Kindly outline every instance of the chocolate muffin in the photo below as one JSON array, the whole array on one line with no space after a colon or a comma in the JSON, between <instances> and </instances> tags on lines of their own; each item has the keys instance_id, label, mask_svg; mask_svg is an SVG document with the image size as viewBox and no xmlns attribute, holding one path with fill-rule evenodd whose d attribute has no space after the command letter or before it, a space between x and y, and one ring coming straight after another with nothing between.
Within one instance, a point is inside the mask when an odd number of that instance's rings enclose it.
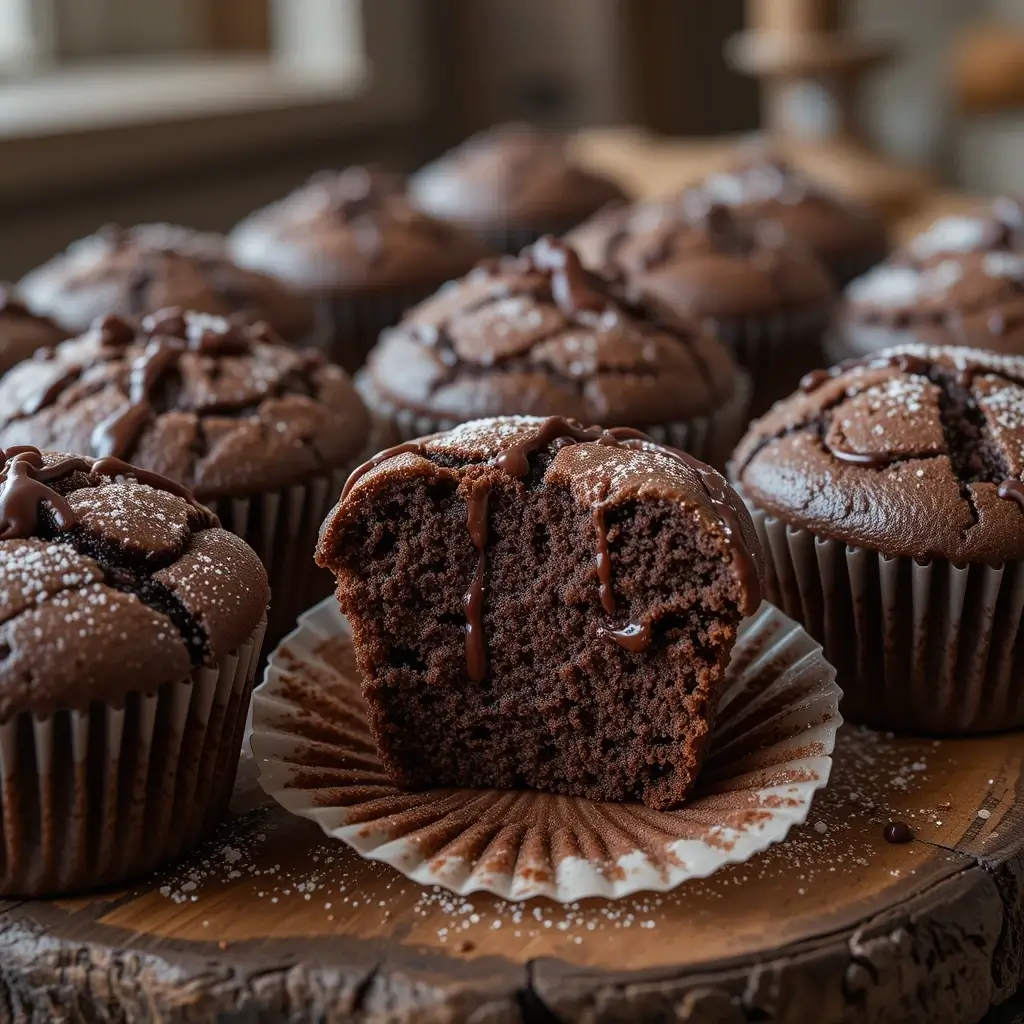
<instances>
[{"instance_id":1,"label":"chocolate muffin","mask_svg":"<svg viewBox=\"0 0 1024 1024\"><path fill-rule=\"evenodd\" d=\"M68 337L68 333L49 318L32 313L13 289L0 285L0 375L18 363L33 356L37 350L54 346Z\"/></svg>"},{"instance_id":2,"label":"chocolate muffin","mask_svg":"<svg viewBox=\"0 0 1024 1024\"><path fill-rule=\"evenodd\" d=\"M987 209L974 214L950 215L940 218L894 253L890 261L902 265L923 266L934 261L967 253L1001 251L1024 252L1024 209L1019 200L1008 197L997 197Z\"/></svg>"},{"instance_id":3,"label":"chocolate muffin","mask_svg":"<svg viewBox=\"0 0 1024 1024\"><path fill-rule=\"evenodd\" d=\"M778 223L789 237L811 249L828 269L840 287L884 259L888 250L887 228L883 219L873 211L814 182L786 161L770 154L759 153L728 170L711 174L693 190L708 206L717 203L727 206L741 219L770 220Z\"/></svg>"},{"instance_id":4,"label":"chocolate muffin","mask_svg":"<svg viewBox=\"0 0 1024 1024\"><path fill-rule=\"evenodd\" d=\"M868 355L888 346L913 343L975 347L1004 354L1024 354L1024 253L995 249L933 258L919 265L886 263L849 285L829 336L828 353L834 361Z\"/></svg>"},{"instance_id":5,"label":"chocolate muffin","mask_svg":"<svg viewBox=\"0 0 1024 1024\"><path fill-rule=\"evenodd\" d=\"M313 343L316 339L313 305L271 276L240 268L230 260L223 237L165 224L149 224L126 228L111 225L73 244L64 252L24 277L19 287L28 305L37 313L51 316L75 334L85 332L97 318L113 314L137 319L172 305L247 322L264 321L290 343Z\"/></svg>"},{"instance_id":6,"label":"chocolate muffin","mask_svg":"<svg viewBox=\"0 0 1024 1024\"><path fill-rule=\"evenodd\" d=\"M835 297L828 273L812 253L789 240L774 222L742 220L724 205L709 206L693 194L604 211L568 235L586 266L620 283L628 299L656 305L674 316L708 323L734 353L739 363L751 371L755 382L754 408L759 411L793 388L804 372L822 364L822 336Z\"/></svg>"},{"instance_id":7,"label":"chocolate muffin","mask_svg":"<svg viewBox=\"0 0 1024 1024\"><path fill-rule=\"evenodd\" d=\"M369 415L343 370L329 364L321 353L282 345L266 325L241 325L196 313L167 310L144 319L140 328L119 317L109 316L84 335L19 365L0 380L0 446L29 444L98 457L115 456L160 473L188 487L219 514L227 527L248 541L266 563L274 592L270 634L272 639L291 629L297 614L330 591L330 580L311 564L318 527L350 468L363 457L370 441Z\"/></svg>"},{"instance_id":8,"label":"chocolate muffin","mask_svg":"<svg viewBox=\"0 0 1024 1024\"><path fill-rule=\"evenodd\" d=\"M844 690L843 716L878 728L938 734L966 734L1024 727L1024 657L1019 640L1024 585L1024 358L999 356L971 349L912 345L883 351L874 357L809 376L799 391L754 425L735 453L731 472L751 508L766 554L766 595L821 642Z\"/></svg>"},{"instance_id":9,"label":"chocolate muffin","mask_svg":"<svg viewBox=\"0 0 1024 1024\"><path fill-rule=\"evenodd\" d=\"M651 312L616 300L607 282L583 269L574 251L565 243L545 237L519 256L485 261L461 281L450 283L385 334L356 381L370 407L391 423L401 440L448 429L468 420L501 415L561 415L589 423L616 423L636 427L721 466L745 427L750 385L722 344L693 322L654 323Z\"/></svg>"},{"instance_id":10,"label":"chocolate muffin","mask_svg":"<svg viewBox=\"0 0 1024 1024\"><path fill-rule=\"evenodd\" d=\"M676 450L656 445L637 431L588 429L561 418L512 417L477 421L382 453L353 473L321 534L317 561L337 574L339 605L349 618L372 728L383 764L397 782L408 787L527 787L600 800L639 800L659 810L681 804L695 781L711 733L720 687L740 620L760 605L761 550L740 499L715 471Z\"/></svg>"},{"instance_id":11,"label":"chocolate muffin","mask_svg":"<svg viewBox=\"0 0 1024 1024\"><path fill-rule=\"evenodd\" d=\"M330 325L329 349L332 359L351 371L359 367L383 328L396 324L406 310L448 280L467 272L486 251L475 237L446 222L431 217L413 207L401 190L401 179L373 168L353 167L339 173L322 172L293 194L249 216L230 233L231 254L241 265L276 276L317 302L322 320Z\"/></svg>"},{"instance_id":12,"label":"chocolate muffin","mask_svg":"<svg viewBox=\"0 0 1024 1024\"><path fill-rule=\"evenodd\" d=\"M124 882L178 856L223 816L232 790L269 599L266 574L255 553L174 482L109 457L99 461L19 446L0 453L0 752L5 767L0 784L0 894L36 897Z\"/></svg>"},{"instance_id":13,"label":"chocolate muffin","mask_svg":"<svg viewBox=\"0 0 1024 1024\"><path fill-rule=\"evenodd\" d=\"M561 235L610 202L621 202L627 198L616 182L576 166L569 156L566 138L522 123L500 125L478 134L419 171L410 181L410 195L421 209L478 233L493 250L513 254L545 234Z\"/></svg>"}]
</instances>

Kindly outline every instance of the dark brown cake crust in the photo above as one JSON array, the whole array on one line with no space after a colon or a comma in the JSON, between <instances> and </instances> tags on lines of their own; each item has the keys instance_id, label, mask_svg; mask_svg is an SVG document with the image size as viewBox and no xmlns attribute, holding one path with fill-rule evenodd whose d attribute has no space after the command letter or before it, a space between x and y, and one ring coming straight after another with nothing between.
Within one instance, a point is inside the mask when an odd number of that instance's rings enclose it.
<instances>
[{"instance_id":1,"label":"dark brown cake crust","mask_svg":"<svg viewBox=\"0 0 1024 1024\"><path fill-rule=\"evenodd\" d=\"M716 472L683 454L652 444L636 431L585 429L563 418L514 417L479 421L385 452L354 473L321 535L317 561L337 574L340 605L349 618L374 732L383 762L394 778L408 786L529 787L604 800L640 800L660 810L680 804L693 784L712 728L720 685L740 619L760 604L761 551L743 503Z\"/></svg>"},{"instance_id":2,"label":"dark brown cake crust","mask_svg":"<svg viewBox=\"0 0 1024 1024\"><path fill-rule=\"evenodd\" d=\"M486 251L474 236L416 209L405 196L396 177L372 168L352 167L338 173L323 172L290 195L243 220L230 235L231 253L241 265L275 275L303 292L363 295L386 294L434 287L467 271Z\"/></svg>"},{"instance_id":3,"label":"dark brown cake crust","mask_svg":"<svg viewBox=\"0 0 1024 1024\"><path fill-rule=\"evenodd\" d=\"M410 195L420 208L438 217L476 228L511 225L544 230L552 223L577 223L609 203L627 199L621 188L609 179L580 168L572 162L564 136L519 123L503 125L481 132L419 171L410 181Z\"/></svg>"},{"instance_id":4,"label":"dark brown cake crust","mask_svg":"<svg viewBox=\"0 0 1024 1024\"><path fill-rule=\"evenodd\" d=\"M167 307L178 306L203 313L237 319L241 322L265 321L288 342L305 342L314 330L314 311L311 303L274 278L239 267L229 259L225 238L166 224L150 224L124 228L112 225L78 242L26 276L19 286L32 310L53 317L75 334L85 332L97 318L111 314L137 319Z\"/></svg>"},{"instance_id":5,"label":"dark brown cake crust","mask_svg":"<svg viewBox=\"0 0 1024 1024\"><path fill-rule=\"evenodd\" d=\"M786 161L770 153L760 152L727 170L711 175L689 192L709 205L720 203L728 207L740 218L750 220L774 220L795 241L810 248L830 270L841 285L885 258L888 246L884 219L865 207L839 196L813 181Z\"/></svg>"},{"instance_id":6,"label":"dark brown cake crust","mask_svg":"<svg viewBox=\"0 0 1024 1024\"><path fill-rule=\"evenodd\" d=\"M722 204L710 204L704 196L691 194L604 211L569 234L569 241L576 247L584 264L597 272L622 279L630 293L686 317L730 320L826 306L833 298L833 286L823 266L808 250L787 240L781 229L770 222L744 220Z\"/></svg>"},{"instance_id":7,"label":"dark brown cake crust","mask_svg":"<svg viewBox=\"0 0 1024 1024\"><path fill-rule=\"evenodd\" d=\"M218 528L215 518L176 483L113 459L95 460L23 447L0 452L0 722L26 711L43 718L60 709L85 709L94 701L117 704L130 692L153 693L166 683L187 681L196 666L213 666L252 636L265 612L269 595L266 574L256 554L236 537Z\"/></svg>"},{"instance_id":8,"label":"dark brown cake crust","mask_svg":"<svg viewBox=\"0 0 1024 1024\"><path fill-rule=\"evenodd\" d=\"M737 368L724 346L697 325L681 321L663 326L652 321L650 312L621 303L604 280L583 270L574 251L564 243L544 238L517 257L489 260L412 311L398 327L386 332L359 381L369 402L458 422L498 415L561 415L587 422L617 423L638 426L687 421L714 412L732 396L737 386Z\"/></svg>"},{"instance_id":9,"label":"dark brown cake crust","mask_svg":"<svg viewBox=\"0 0 1024 1024\"><path fill-rule=\"evenodd\" d=\"M113 455L178 480L207 500L228 495L236 497L288 487L347 465L365 449L370 417L346 374L318 353L281 345L266 325L243 326L213 317L167 309L144 320L141 329L118 317L108 317L86 334L15 368L0 381L0 446L30 444L94 456Z\"/></svg>"},{"instance_id":10,"label":"dark brown cake crust","mask_svg":"<svg viewBox=\"0 0 1024 1024\"><path fill-rule=\"evenodd\" d=\"M753 504L794 527L894 556L998 564L1024 557L1024 358L1002 357L971 349L905 346L807 377L801 389L753 425L734 455L732 474Z\"/></svg>"},{"instance_id":11,"label":"dark brown cake crust","mask_svg":"<svg viewBox=\"0 0 1024 1024\"><path fill-rule=\"evenodd\" d=\"M68 333L48 317L37 315L30 311L13 289L0 284L0 376L18 363L33 356L38 349L54 346L68 337Z\"/></svg>"}]
</instances>

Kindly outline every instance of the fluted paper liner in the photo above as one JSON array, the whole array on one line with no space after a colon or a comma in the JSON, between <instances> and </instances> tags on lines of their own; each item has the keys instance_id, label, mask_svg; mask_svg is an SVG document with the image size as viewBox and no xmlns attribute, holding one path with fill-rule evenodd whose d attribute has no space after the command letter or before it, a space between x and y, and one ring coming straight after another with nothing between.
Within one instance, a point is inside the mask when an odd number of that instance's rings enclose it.
<instances>
[{"instance_id":1,"label":"fluted paper liner","mask_svg":"<svg viewBox=\"0 0 1024 1024\"><path fill-rule=\"evenodd\" d=\"M657 442L684 450L701 460L721 469L748 426L751 397L754 387L747 372L739 370L733 392L722 406L707 416L685 421L644 426L643 430ZM391 424L400 441L406 441L453 429L461 420L428 416L392 404L376 390L364 373L356 377L356 384L368 405ZM627 425L615 422L601 425L611 427Z\"/></svg>"},{"instance_id":2,"label":"fluted paper liner","mask_svg":"<svg viewBox=\"0 0 1024 1024\"><path fill-rule=\"evenodd\" d=\"M412 793L395 787L382 769L369 728L347 623L333 598L312 609L271 657L264 681L254 696L252 745L263 789L289 811L312 820L366 858L387 863L412 880L466 894L483 889L514 901L543 895L564 903L591 896L619 897L643 890L668 891L690 878L705 877L727 863L740 862L785 837L792 825L805 821L815 792L828 782L841 694L819 648L797 625L767 604L743 624L729 669L711 749L692 799L680 810L660 813L638 804L612 804L528 791L442 789Z\"/></svg>"},{"instance_id":3,"label":"fluted paper liner","mask_svg":"<svg viewBox=\"0 0 1024 1024\"><path fill-rule=\"evenodd\" d=\"M968 735L1024 727L1024 652L1020 626L1024 605L1024 563L958 565L941 559L922 562L849 545L792 527L752 506L750 510L766 556L766 595L824 645L826 657L837 666L844 693L843 714L850 720L888 730L947 735Z\"/></svg>"},{"instance_id":4,"label":"fluted paper liner","mask_svg":"<svg viewBox=\"0 0 1024 1024\"><path fill-rule=\"evenodd\" d=\"M751 402L751 415L758 416L768 409L772 403L787 396L795 390L804 374L822 366L824 360L823 337L833 307L830 302L798 310L780 312L766 316L714 319L712 323L716 334L729 348L737 362L752 375L754 383L754 391Z\"/></svg>"},{"instance_id":5,"label":"fluted paper liner","mask_svg":"<svg viewBox=\"0 0 1024 1024\"><path fill-rule=\"evenodd\" d=\"M265 619L247 642L213 668L198 668L188 680L165 685L155 693L129 692L121 706L95 702L86 710L62 710L43 720L22 712L0 725L0 802L2 809L0 864L0 896L54 895L124 882L180 855L224 815L233 787L248 706L266 625Z\"/></svg>"}]
</instances>

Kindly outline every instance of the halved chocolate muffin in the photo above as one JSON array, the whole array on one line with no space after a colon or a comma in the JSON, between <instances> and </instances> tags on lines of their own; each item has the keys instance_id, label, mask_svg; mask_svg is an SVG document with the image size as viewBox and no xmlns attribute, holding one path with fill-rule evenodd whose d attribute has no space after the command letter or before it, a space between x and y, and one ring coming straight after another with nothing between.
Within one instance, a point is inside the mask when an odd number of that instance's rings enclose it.
<instances>
[{"instance_id":1,"label":"halved chocolate muffin","mask_svg":"<svg viewBox=\"0 0 1024 1024\"><path fill-rule=\"evenodd\" d=\"M383 763L392 777L407 787L527 787L603 800L638 800L661 810L681 803L694 783L710 736L723 677L740 620L760 604L761 552L741 499L715 471L677 450L661 447L633 430L586 429L563 418L510 417L476 421L384 452L353 474L321 534L317 561L337 574L339 603L349 619L373 729Z\"/></svg>"},{"instance_id":2,"label":"halved chocolate muffin","mask_svg":"<svg viewBox=\"0 0 1024 1024\"><path fill-rule=\"evenodd\" d=\"M670 199L646 202L601 213L568 235L586 267L621 283L628 298L655 306L681 318L708 323L755 380L754 409L761 410L793 388L804 372L822 364L822 336L834 304L834 288L826 269L811 251L789 240L777 223L743 219L726 206L708 203L702 196L684 195Z\"/></svg>"},{"instance_id":3,"label":"halved chocolate muffin","mask_svg":"<svg viewBox=\"0 0 1024 1024\"><path fill-rule=\"evenodd\" d=\"M293 627L296 615L330 592L330 579L313 566L312 556L319 525L350 469L365 456L370 438L370 417L347 375L318 352L284 345L266 325L239 325L223 319L171 309L146 318L140 327L113 315L97 323L88 333L18 365L0 380L0 446L31 444L95 457L116 456L165 475L190 488L258 552L268 568L274 593L270 635L272 640Z\"/></svg>"},{"instance_id":4,"label":"halved chocolate muffin","mask_svg":"<svg viewBox=\"0 0 1024 1024\"><path fill-rule=\"evenodd\" d=\"M844 690L843 715L878 728L941 734L968 734L1024 727L1024 646L1021 639L1024 582L1024 358L1000 356L974 349L907 345L808 376L800 390L753 425L733 457L732 472L751 509L766 555L766 595L821 642Z\"/></svg>"},{"instance_id":5,"label":"halved chocolate muffin","mask_svg":"<svg viewBox=\"0 0 1024 1024\"><path fill-rule=\"evenodd\" d=\"M369 406L390 422L402 440L443 430L469 420L504 415L560 415L586 422L614 423L638 428L712 463L722 465L746 426L750 384L721 343L694 321L658 317L653 310L621 302L607 282L583 269L574 250L564 242L545 237L518 256L485 261L466 277L447 286L411 312L399 326L385 333L356 382Z\"/></svg>"},{"instance_id":6,"label":"halved chocolate muffin","mask_svg":"<svg viewBox=\"0 0 1024 1024\"><path fill-rule=\"evenodd\" d=\"M173 305L246 323L265 321L289 343L312 343L316 340L314 310L310 302L273 277L237 266L229 255L224 237L167 224L148 224L125 228L113 224L76 242L65 251L25 276L18 286L32 311L50 316L76 334L86 331L96 319L111 314L137 319Z\"/></svg>"},{"instance_id":7,"label":"halved chocolate muffin","mask_svg":"<svg viewBox=\"0 0 1024 1024\"><path fill-rule=\"evenodd\" d=\"M179 855L223 816L232 790L253 680L258 663L268 597L267 575L256 554L175 482L112 458L96 460L15 446L0 452L0 754L4 767L0 787L0 888L2 895L48 895L123 882Z\"/></svg>"}]
</instances>

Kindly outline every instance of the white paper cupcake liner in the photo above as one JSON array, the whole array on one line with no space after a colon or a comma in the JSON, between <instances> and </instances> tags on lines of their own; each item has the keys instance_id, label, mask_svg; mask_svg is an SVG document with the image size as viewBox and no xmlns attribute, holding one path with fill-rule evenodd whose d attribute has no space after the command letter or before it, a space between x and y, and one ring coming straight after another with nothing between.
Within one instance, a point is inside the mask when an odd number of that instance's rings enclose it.
<instances>
[{"instance_id":1,"label":"white paper cupcake liner","mask_svg":"<svg viewBox=\"0 0 1024 1024\"><path fill-rule=\"evenodd\" d=\"M664 424L644 425L642 429L657 442L681 449L718 468L722 468L749 424L749 411L754 388L749 375L743 371L738 371L734 391L724 404L708 416ZM453 429L463 420L425 415L393 404L375 388L366 373L356 374L355 383L366 404L391 425L399 441L406 441ZM615 422L601 425L611 427L632 425Z\"/></svg>"},{"instance_id":2,"label":"white paper cupcake liner","mask_svg":"<svg viewBox=\"0 0 1024 1024\"><path fill-rule=\"evenodd\" d=\"M825 655L839 670L839 681L844 690L843 711L845 718L880 729L942 735L967 735L1024 728L1024 640L1020 626L1024 605L1024 562L995 567L979 564L960 566L940 558L924 563L908 557L892 557L789 526L748 503L766 558L765 594L824 645Z\"/></svg>"},{"instance_id":3,"label":"white paper cupcake liner","mask_svg":"<svg viewBox=\"0 0 1024 1024\"><path fill-rule=\"evenodd\" d=\"M86 710L64 710L42 720L23 712L0 725L0 833L0 896L43 896L83 890L128 880L174 858L192 845L224 815L233 788L246 716L266 626L265 618L247 642L213 668L201 668L180 683L168 684L153 694L129 692L121 707L95 702Z\"/></svg>"},{"instance_id":4,"label":"white paper cupcake liner","mask_svg":"<svg viewBox=\"0 0 1024 1024\"><path fill-rule=\"evenodd\" d=\"M346 621L332 598L311 610L271 657L264 681L254 696L252 746L264 791L289 811L313 821L368 859L385 862L421 885L439 885L461 894L484 890L515 901L543 895L564 903L592 896L619 897L643 890L667 891L692 878L705 877L726 864L740 862L785 837L791 827L806 820L814 794L828 782L841 693L819 647L797 625L767 604L742 626L723 691L714 738L694 795L682 809L660 813L639 804L610 804L529 791L467 790L402 791L389 780L379 761L368 723Z\"/></svg>"}]
</instances>

